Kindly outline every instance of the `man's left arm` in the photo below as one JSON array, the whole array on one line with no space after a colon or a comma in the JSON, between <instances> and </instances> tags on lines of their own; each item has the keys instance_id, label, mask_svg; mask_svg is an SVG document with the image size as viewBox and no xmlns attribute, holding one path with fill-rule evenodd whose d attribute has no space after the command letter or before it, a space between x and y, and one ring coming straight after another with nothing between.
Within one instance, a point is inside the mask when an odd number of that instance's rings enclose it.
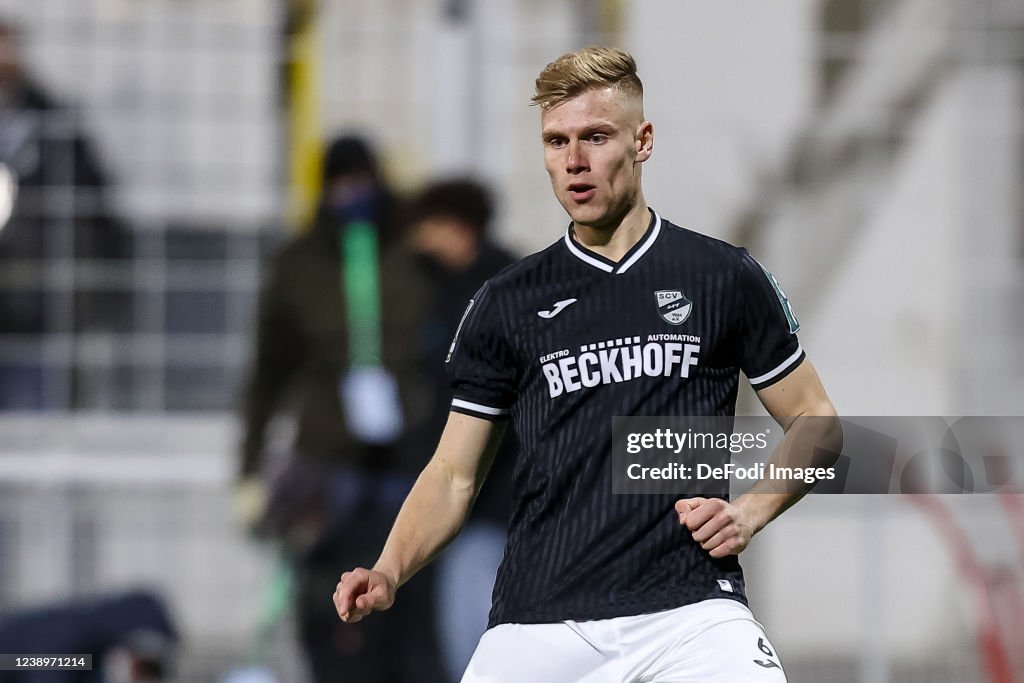
<instances>
[{"instance_id":1,"label":"man's left arm","mask_svg":"<svg viewBox=\"0 0 1024 683\"><path fill-rule=\"evenodd\" d=\"M782 379L758 391L757 395L770 414L783 428L785 436L769 461L777 466L794 467L830 466L842 447L842 429L835 410L812 364L805 358L799 366ZM675 507L681 523L692 532L694 538L712 557L719 558L743 552L755 534L804 496L812 485L803 485L796 489L791 481L782 487L772 481L760 480L747 492L732 502L717 498L693 498L678 500Z\"/></svg>"}]
</instances>

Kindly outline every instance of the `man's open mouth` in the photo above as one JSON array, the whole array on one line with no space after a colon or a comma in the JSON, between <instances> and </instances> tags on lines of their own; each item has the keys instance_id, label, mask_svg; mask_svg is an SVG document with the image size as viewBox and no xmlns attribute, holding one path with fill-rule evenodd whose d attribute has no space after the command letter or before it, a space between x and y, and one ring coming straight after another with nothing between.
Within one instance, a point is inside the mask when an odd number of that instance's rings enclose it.
<instances>
[{"instance_id":1,"label":"man's open mouth","mask_svg":"<svg viewBox=\"0 0 1024 683\"><path fill-rule=\"evenodd\" d=\"M578 201L582 201L591 198L596 192L596 188L594 185L581 183L574 183L569 186L569 190L572 198Z\"/></svg>"}]
</instances>

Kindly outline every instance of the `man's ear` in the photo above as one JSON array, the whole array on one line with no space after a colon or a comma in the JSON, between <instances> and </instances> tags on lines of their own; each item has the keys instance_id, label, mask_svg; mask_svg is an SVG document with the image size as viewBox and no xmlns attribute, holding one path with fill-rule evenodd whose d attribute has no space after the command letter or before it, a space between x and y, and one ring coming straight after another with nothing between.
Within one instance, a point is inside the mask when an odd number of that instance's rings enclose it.
<instances>
[{"instance_id":1,"label":"man's ear","mask_svg":"<svg viewBox=\"0 0 1024 683\"><path fill-rule=\"evenodd\" d=\"M654 137L654 131L653 124L649 121L644 121L638 128L635 136L636 158L636 162L643 162L650 158L653 151Z\"/></svg>"}]
</instances>

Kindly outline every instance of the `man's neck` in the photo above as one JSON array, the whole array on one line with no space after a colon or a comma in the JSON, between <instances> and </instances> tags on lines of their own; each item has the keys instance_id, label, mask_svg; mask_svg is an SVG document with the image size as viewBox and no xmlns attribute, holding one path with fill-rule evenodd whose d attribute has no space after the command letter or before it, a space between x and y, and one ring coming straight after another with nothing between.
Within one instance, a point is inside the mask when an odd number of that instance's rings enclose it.
<instances>
[{"instance_id":1,"label":"man's neck","mask_svg":"<svg viewBox=\"0 0 1024 683\"><path fill-rule=\"evenodd\" d=\"M573 223L573 232L577 241L585 247L615 262L619 262L645 234L650 223L650 215L646 201L642 199L628 212L618 224L607 227L594 227Z\"/></svg>"}]
</instances>

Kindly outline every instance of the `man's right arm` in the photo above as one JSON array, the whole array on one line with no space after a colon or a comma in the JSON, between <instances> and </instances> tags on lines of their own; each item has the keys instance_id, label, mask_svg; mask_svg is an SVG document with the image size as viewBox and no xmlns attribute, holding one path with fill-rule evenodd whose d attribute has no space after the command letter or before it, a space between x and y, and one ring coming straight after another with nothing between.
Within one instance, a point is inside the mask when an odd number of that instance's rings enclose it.
<instances>
[{"instance_id":1,"label":"man's right arm","mask_svg":"<svg viewBox=\"0 0 1024 683\"><path fill-rule=\"evenodd\" d=\"M393 602L396 590L436 556L454 537L462 526L488 471L504 431L504 422L495 422L452 412L433 457L420 475L405 501L379 558L372 569L358 568L343 574L334 594L334 603L342 621L355 622L372 611L388 609Z\"/></svg>"}]
</instances>

